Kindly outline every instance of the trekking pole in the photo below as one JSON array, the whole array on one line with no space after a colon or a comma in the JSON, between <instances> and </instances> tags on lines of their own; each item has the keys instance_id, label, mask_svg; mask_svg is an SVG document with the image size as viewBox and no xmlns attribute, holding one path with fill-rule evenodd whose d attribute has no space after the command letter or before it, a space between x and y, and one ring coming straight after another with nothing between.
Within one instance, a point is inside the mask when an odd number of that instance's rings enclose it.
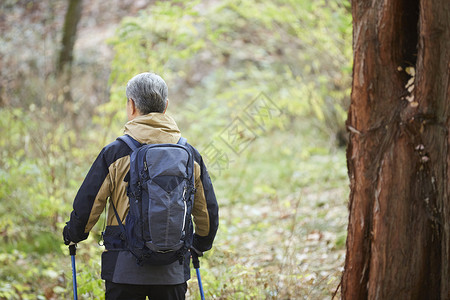
<instances>
[{"instance_id":1,"label":"trekking pole","mask_svg":"<svg viewBox=\"0 0 450 300\"><path fill-rule=\"evenodd\" d=\"M69 246L69 250L71 258L72 266L73 284L73 290L74 300L78 300L77 294L77 290L76 273L76 266L75 262L76 248L76 244L70 244Z\"/></svg>"},{"instance_id":2,"label":"trekking pole","mask_svg":"<svg viewBox=\"0 0 450 300\"><path fill-rule=\"evenodd\" d=\"M195 268L198 281L199 288L200 292L201 300L205 300L205 298L202 283L201 281L200 270L199 271L200 265L198 255L194 250L191 250L192 260L194 268Z\"/></svg>"}]
</instances>

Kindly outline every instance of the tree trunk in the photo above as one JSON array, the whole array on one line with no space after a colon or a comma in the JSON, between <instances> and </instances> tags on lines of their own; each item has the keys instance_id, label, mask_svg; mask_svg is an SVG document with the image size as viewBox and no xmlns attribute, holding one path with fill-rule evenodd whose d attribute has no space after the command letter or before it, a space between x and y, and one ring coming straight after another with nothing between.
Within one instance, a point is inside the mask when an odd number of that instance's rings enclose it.
<instances>
[{"instance_id":1,"label":"tree trunk","mask_svg":"<svg viewBox=\"0 0 450 300\"><path fill-rule=\"evenodd\" d=\"M450 0L352 0L354 65L351 102L347 124L350 134L350 140L347 152L348 168L351 188L349 208L350 212L345 266L342 282L342 299L450 299L449 275L450 261L450 199L449 195L450 173L449 133L450 97Z\"/></svg>"},{"instance_id":2,"label":"tree trunk","mask_svg":"<svg viewBox=\"0 0 450 300\"><path fill-rule=\"evenodd\" d=\"M71 107L72 97L70 85L72 74L73 51L75 43L78 23L81 18L82 6L82 0L69 0L69 5L66 13L63 31L62 46L59 55L57 65L57 74L61 83L62 90L67 107ZM67 113L71 114L74 112L70 111Z\"/></svg>"},{"instance_id":3,"label":"tree trunk","mask_svg":"<svg viewBox=\"0 0 450 300\"><path fill-rule=\"evenodd\" d=\"M62 46L59 55L57 66L57 70L58 74L61 74L68 69L70 70L73 60L73 50L76 38L77 28L79 21L81 17L82 7L82 0L69 0L69 5L66 13L63 31Z\"/></svg>"}]
</instances>

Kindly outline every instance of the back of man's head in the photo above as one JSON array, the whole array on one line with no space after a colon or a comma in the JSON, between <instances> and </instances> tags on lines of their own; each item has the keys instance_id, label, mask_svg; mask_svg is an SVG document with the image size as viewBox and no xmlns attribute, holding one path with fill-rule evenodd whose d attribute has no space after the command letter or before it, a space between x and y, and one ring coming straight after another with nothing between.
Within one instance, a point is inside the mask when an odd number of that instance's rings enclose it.
<instances>
[{"instance_id":1,"label":"back of man's head","mask_svg":"<svg viewBox=\"0 0 450 300\"><path fill-rule=\"evenodd\" d=\"M145 115L154 112L164 113L167 105L168 88L164 80L159 76L153 73L145 72L147 73L142 73L135 76L127 83L126 92L127 99L132 99L140 113Z\"/></svg>"}]
</instances>

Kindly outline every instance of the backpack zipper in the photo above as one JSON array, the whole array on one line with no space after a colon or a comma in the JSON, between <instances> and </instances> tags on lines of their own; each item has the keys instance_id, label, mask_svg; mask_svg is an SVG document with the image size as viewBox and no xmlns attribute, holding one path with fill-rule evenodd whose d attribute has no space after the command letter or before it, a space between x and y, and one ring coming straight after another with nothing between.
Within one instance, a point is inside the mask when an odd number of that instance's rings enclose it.
<instances>
[{"instance_id":1,"label":"backpack zipper","mask_svg":"<svg viewBox=\"0 0 450 300\"><path fill-rule=\"evenodd\" d=\"M182 230L182 236L185 232L185 227L187 211L187 202L185 196L185 195L187 191L187 186L185 186L183 192L183 196L184 210L184 214Z\"/></svg>"}]
</instances>

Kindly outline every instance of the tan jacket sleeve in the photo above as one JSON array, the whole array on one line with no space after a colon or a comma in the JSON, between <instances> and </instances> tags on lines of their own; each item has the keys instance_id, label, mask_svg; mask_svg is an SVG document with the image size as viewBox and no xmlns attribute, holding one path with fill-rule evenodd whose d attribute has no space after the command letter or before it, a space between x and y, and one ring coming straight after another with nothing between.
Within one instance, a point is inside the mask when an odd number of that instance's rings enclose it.
<instances>
[{"instance_id":1,"label":"tan jacket sleeve","mask_svg":"<svg viewBox=\"0 0 450 300\"><path fill-rule=\"evenodd\" d=\"M196 190L193 207L192 213L195 226L195 233L200 236L206 236L209 234L210 226L209 213L208 215L207 205L202 182L200 177L201 173L199 164L196 161L194 166L195 180L195 186Z\"/></svg>"}]
</instances>

